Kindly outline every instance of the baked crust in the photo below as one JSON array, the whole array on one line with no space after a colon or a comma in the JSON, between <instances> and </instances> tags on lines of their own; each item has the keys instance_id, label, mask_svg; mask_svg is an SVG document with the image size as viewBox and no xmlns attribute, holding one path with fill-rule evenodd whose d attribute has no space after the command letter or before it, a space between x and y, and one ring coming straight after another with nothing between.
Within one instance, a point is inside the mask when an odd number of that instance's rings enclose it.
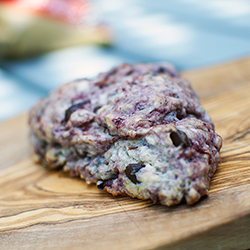
<instances>
[{"instance_id":1,"label":"baked crust","mask_svg":"<svg viewBox=\"0 0 250 250\"><path fill-rule=\"evenodd\" d=\"M133 65L123 64L105 73L101 73L94 80L82 79L69 83L54 91L46 98L37 103L30 112L29 121L31 129L31 139L35 153L42 164L50 168L62 168L73 176L79 176L89 183L97 183L98 187L116 195L127 195L141 199L150 200L169 206L177 204L184 200L189 204L197 202L201 196L208 194L210 179L220 161L219 151L222 145L222 138L215 133L213 124L208 114L200 104L197 95L193 90L189 82L181 78L175 69L170 64L144 64L140 63Z\"/></svg>"}]
</instances>

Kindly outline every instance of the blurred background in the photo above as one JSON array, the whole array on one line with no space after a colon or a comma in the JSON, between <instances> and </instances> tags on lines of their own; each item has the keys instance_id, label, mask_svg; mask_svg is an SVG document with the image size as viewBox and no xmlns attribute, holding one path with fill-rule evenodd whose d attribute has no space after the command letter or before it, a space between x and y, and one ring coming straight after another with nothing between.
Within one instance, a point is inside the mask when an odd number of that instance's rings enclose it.
<instances>
[{"instance_id":1,"label":"blurred background","mask_svg":"<svg viewBox=\"0 0 250 250\"><path fill-rule=\"evenodd\" d=\"M93 1L81 0L0 0L0 121L4 120L27 110L40 98L45 96L53 89L62 84L78 78L91 77L120 63L168 61L174 64L180 71L205 67L245 57L250 56L250 0L212 0L208 1L188 0L97 0Z\"/></svg>"}]
</instances>

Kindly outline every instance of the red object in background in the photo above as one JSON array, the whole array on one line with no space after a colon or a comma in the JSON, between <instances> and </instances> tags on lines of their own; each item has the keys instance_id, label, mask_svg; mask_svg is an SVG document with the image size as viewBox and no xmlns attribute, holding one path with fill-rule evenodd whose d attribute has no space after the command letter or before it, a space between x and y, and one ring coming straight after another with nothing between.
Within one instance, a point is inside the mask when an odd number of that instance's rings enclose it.
<instances>
[{"instance_id":1,"label":"red object in background","mask_svg":"<svg viewBox=\"0 0 250 250\"><path fill-rule=\"evenodd\" d=\"M88 45L86 44L97 45L111 45L111 33L109 28L106 24L102 22L102 14L97 4L92 0L0 0L0 13L1 17L0 28L1 33L0 38L0 58L4 58L13 59L34 56L54 50L71 46Z\"/></svg>"},{"instance_id":2,"label":"red object in background","mask_svg":"<svg viewBox=\"0 0 250 250\"><path fill-rule=\"evenodd\" d=\"M82 22L82 18L89 13L91 7L89 2L85 0L0 0L0 4L2 2L4 2L16 5L14 6L16 7L24 9L27 11L34 12L38 14L50 15L54 18L62 19L71 23L77 23Z\"/></svg>"}]
</instances>

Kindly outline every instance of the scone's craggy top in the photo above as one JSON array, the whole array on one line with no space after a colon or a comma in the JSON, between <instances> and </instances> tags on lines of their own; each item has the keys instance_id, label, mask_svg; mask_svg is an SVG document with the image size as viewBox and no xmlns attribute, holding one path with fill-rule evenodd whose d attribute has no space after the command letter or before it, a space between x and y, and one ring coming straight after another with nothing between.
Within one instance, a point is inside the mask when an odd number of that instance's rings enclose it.
<instances>
[{"instance_id":1,"label":"scone's craggy top","mask_svg":"<svg viewBox=\"0 0 250 250\"><path fill-rule=\"evenodd\" d=\"M208 193L210 179L220 161L219 151L222 145L222 138L214 132L214 126L208 114L199 103L198 97L191 87L189 82L181 78L174 68L170 65L165 63L157 64L144 64L140 63L133 65L123 64L105 73L100 73L95 80L82 79L69 83L54 91L46 98L38 102L30 112L29 121L31 129L31 140L33 144L35 153L40 161L49 168L62 168L74 176L79 176L89 183L96 182L98 187L116 195L127 195L171 206L185 200L188 204L192 204Z\"/></svg>"}]
</instances>

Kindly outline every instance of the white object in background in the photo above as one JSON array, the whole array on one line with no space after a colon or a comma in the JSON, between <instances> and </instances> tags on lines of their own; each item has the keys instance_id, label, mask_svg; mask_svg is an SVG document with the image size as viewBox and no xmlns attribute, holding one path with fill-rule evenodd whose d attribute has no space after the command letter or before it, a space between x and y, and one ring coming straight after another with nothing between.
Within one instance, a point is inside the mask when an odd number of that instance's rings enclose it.
<instances>
[{"instance_id":1,"label":"white object in background","mask_svg":"<svg viewBox=\"0 0 250 250\"><path fill-rule=\"evenodd\" d=\"M79 78L91 78L102 72L109 70L112 67L122 63L124 59L114 55L111 55L106 51L101 48L92 46L86 46L80 47L69 48L47 54L33 59L20 61L16 63L15 62L7 63L6 64L8 68L11 72L15 72L15 75L34 83L47 90L51 90L63 84Z\"/></svg>"},{"instance_id":2,"label":"white object in background","mask_svg":"<svg viewBox=\"0 0 250 250\"><path fill-rule=\"evenodd\" d=\"M19 83L14 80L7 74L1 70L0 71L0 121L2 121L9 118L22 112L24 112L31 108L32 105L39 99L39 95L27 89L22 87L22 84Z\"/></svg>"}]
</instances>

